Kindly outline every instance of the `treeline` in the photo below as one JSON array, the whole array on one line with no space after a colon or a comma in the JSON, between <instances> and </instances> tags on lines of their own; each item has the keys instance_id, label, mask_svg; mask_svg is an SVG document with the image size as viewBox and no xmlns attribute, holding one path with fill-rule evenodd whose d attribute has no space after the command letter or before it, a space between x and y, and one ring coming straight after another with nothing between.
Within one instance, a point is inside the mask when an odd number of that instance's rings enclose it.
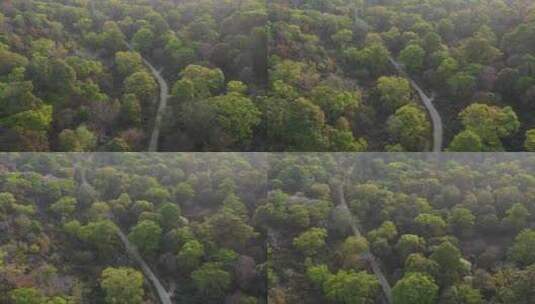
<instances>
[{"instance_id":1,"label":"treeline","mask_svg":"<svg viewBox=\"0 0 535 304\"><path fill-rule=\"evenodd\" d=\"M268 282L269 288L269 301L275 303L382 303L386 298L384 284L390 285L393 304L418 303L428 304L443 303L481 304L486 303L529 303L533 298L533 276L535 272L535 208L532 197L534 158L527 154L486 156L463 154L440 156L435 154L407 155L362 155L358 156L309 154L271 157L269 178L270 194L266 202L256 208L255 219L269 230ZM374 262L387 282L377 275Z\"/></svg>"},{"instance_id":2,"label":"treeline","mask_svg":"<svg viewBox=\"0 0 535 304\"><path fill-rule=\"evenodd\" d=\"M21 154L1 154L0 162L0 302L12 304L119 303L160 303L151 285L135 259L127 253L119 238L119 231L123 232L177 303L266 303L265 264L266 260L265 231L253 224L252 217L257 201L265 197L265 160L257 155L221 154L159 154Z\"/></svg>"}]
</instances>

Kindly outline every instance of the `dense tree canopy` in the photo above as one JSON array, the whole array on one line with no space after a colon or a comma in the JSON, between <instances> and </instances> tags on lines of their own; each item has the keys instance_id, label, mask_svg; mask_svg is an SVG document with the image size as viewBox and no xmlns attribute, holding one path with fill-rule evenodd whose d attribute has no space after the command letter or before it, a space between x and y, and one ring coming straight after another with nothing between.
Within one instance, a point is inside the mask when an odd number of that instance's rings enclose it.
<instances>
[{"instance_id":1,"label":"dense tree canopy","mask_svg":"<svg viewBox=\"0 0 535 304\"><path fill-rule=\"evenodd\" d=\"M111 304L160 302L154 283L155 276L173 301L189 303L221 303L221 299L235 302L237 298L244 303L266 304L266 273L265 230L254 222L252 217L257 203L265 197L266 181L266 163L263 156L250 154L148 154L84 153L30 154L0 153L0 284L0 303L19 304L71 304L91 301ZM178 288L171 289L168 282L174 282Z\"/></svg>"},{"instance_id":2,"label":"dense tree canopy","mask_svg":"<svg viewBox=\"0 0 535 304\"><path fill-rule=\"evenodd\" d=\"M124 268L106 268L101 275L101 285L106 293L106 303L121 304L131 303L136 304L142 303L144 291L142 287L143 283L143 277L141 273L132 269Z\"/></svg>"},{"instance_id":3,"label":"dense tree canopy","mask_svg":"<svg viewBox=\"0 0 535 304\"><path fill-rule=\"evenodd\" d=\"M393 304L405 304L468 303L472 304L521 302L533 296L532 285L527 278L533 275L533 239L534 207L530 188L533 183L533 156L525 154L421 154L406 153L378 154L348 154L308 153L270 155L270 168L268 178L272 188L266 200L257 207L255 220L268 227L269 261L268 276L270 301L277 303L281 301L302 303L383 303L390 289ZM317 196L318 185L328 185L330 196ZM321 209L326 216L315 219L312 215ZM299 210L298 217L291 216L290 210Z\"/></svg>"}]
</instances>

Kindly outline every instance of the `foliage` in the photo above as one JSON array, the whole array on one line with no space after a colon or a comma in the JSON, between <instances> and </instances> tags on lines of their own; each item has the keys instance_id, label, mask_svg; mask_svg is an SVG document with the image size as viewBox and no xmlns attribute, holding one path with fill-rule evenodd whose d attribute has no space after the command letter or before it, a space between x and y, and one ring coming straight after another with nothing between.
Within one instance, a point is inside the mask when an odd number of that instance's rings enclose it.
<instances>
[{"instance_id":1,"label":"foliage","mask_svg":"<svg viewBox=\"0 0 535 304\"><path fill-rule=\"evenodd\" d=\"M120 304L133 303L133 304L142 303L144 294L143 285L143 275L139 272L130 268L123 267L117 268L108 267L102 271L100 284L106 293L106 303Z\"/></svg>"},{"instance_id":2,"label":"foliage","mask_svg":"<svg viewBox=\"0 0 535 304\"><path fill-rule=\"evenodd\" d=\"M135 245L143 252L147 254L153 253L159 249L162 231L161 227L156 223L150 220L143 220L133 227L131 231L128 236L129 240Z\"/></svg>"},{"instance_id":3,"label":"foliage","mask_svg":"<svg viewBox=\"0 0 535 304\"><path fill-rule=\"evenodd\" d=\"M311 228L300 235L293 240L293 245L299 250L308 256L312 256L318 253L319 250L325 246L325 239L327 235L327 231L325 229L317 228Z\"/></svg>"},{"instance_id":4,"label":"foliage","mask_svg":"<svg viewBox=\"0 0 535 304\"><path fill-rule=\"evenodd\" d=\"M512 260L522 265L532 265L535 261L535 252L534 248L535 244L535 231L529 229L525 229L516 236L515 241L510 253Z\"/></svg>"},{"instance_id":5,"label":"foliage","mask_svg":"<svg viewBox=\"0 0 535 304\"><path fill-rule=\"evenodd\" d=\"M227 271L223 270L220 266L214 263L205 263L198 269L194 271L191 275L191 277L197 289L202 293L212 298L219 298L227 291L230 286L231 279L231 275Z\"/></svg>"},{"instance_id":6,"label":"foliage","mask_svg":"<svg viewBox=\"0 0 535 304\"><path fill-rule=\"evenodd\" d=\"M434 283L432 279L425 275L420 273L411 273L406 275L399 281L396 284L392 290L393 303L398 304L433 304L437 300L438 294L438 286Z\"/></svg>"}]
</instances>

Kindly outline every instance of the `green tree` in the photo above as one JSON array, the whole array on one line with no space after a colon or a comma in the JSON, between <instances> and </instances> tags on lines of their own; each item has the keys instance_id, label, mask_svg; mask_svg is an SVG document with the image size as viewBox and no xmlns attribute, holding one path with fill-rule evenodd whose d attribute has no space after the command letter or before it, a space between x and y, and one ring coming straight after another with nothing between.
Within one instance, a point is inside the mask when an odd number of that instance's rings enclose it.
<instances>
[{"instance_id":1,"label":"green tree","mask_svg":"<svg viewBox=\"0 0 535 304\"><path fill-rule=\"evenodd\" d=\"M194 271L191 275L191 277L195 286L201 293L210 298L220 299L225 296L226 291L230 288L231 280L232 279L230 273L222 269L218 264L214 263L205 263L198 269Z\"/></svg>"},{"instance_id":2,"label":"green tree","mask_svg":"<svg viewBox=\"0 0 535 304\"><path fill-rule=\"evenodd\" d=\"M15 67L26 67L29 63L27 58L19 54L9 51L5 49L0 49L0 74L5 75L12 71Z\"/></svg>"},{"instance_id":3,"label":"green tree","mask_svg":"<svg viewBox=\"0 0 535 304\"><path fill-rule=\"evenodd\" d=\"M515 268L510 268L508 267L500 270L493 279L495 280L497 288L497 298L504 303L529 303L533 298L533 293L535 285L535 265L531 265L522 270L518 270Z\"/></svg>"},{"instance_id":4,"label":"green tree","mask_svg":"<svg viewBox=\"0 0 535 304\"><path fill-rule=\"evenodd\" d=\"M9 292L10 299L13 301L13 304L41 304L45 302L45 296L38 290L34 288L18 288Z\"/></svg>"},{"instance_id":5,"label":"green tree","mask_svg":"<svg viewBox=\"0 0 535 304\"><path fill-rule=\"evenodd\" d=\"M165 203L160 207L158 211L160 215L160 221L161 225L167 229L173 228L177 226L179 224L180 220L181 212L180 208L177 204L173 203Z\"/></svg>"},{"instance_id":6,"label":"green tree","mask_svg":"<svg viewBox=\"0 0 535 304\"><path fill-rule=\"evenodd\" d=\"M460 250L455 246L448 241L445 241L439 246L435 249L430 257L435 262L439 265L439 277L441 282L441 286L447 286L451 284L456 281L459 275L461 270L463 269L463 265L461 260L462 256Z\"/></svg>"},{"instance_id":7,"label":"green tree","mask_svg":"<svg viewBox=\"0 0 535 304\"><path fill-rule=\"evenodd\" d=\"M174 190L174 194L176 198L179 203L185 203L192 199L195 195L195 191L189 183L185 182L182 182L178 183Z\"/></svg>"},{"instance_id":8,"label":"green tree","mask_svg":"<svg viewBox=\"0 0 535 304\"><path fill-rule=\"evenodd\" d=\"M460 235L468 235L470 234L475 223L475 217L469 209L464 208L456 207L451 212L448 218L448 224L451 230Z\"/></svg>"},{"instance_id":9,"label":"green tree","mask_svg":"<svg viewBox=\"0 0 535 304\"><path fill-rule=\"evenodd\" d=\"M342 270L334 275L328 276L323 284L323 291L326 297L330 300L345 304L360 304L369 303L374 300L379 289L379 283L374 275L369 274L364 271L356 272L352 270L347 272Z\"/></svg>"},{"instance_id":10,"label":"green tree","mask_svg":"<svg viewBox=\"0 0 535 304\"><path fill-rule=\"evenodd\" d=\"M472 37L465 40L462 45L460 49L462 55L465 62L470 63L489 64L500 57L503 54L500 50L492 46L490 41L481 37Z\"/></svg>"},{"instance_id":11,"label":"green tree","mask_svg":"<svg viewBox=\"0 0 535 304\"><path fill-rule=\"evenodd\" d=\"M143 301L144 292L143 287L143 275L139 272L133 269L125 267L115 268L109 267L102 271L100 285L106 294L105 301L110 304L141 304Z\"/></svg>"},{"instance_id":12,"label":"green tree","mask_svg":"<svg viewBox=\"0 0 535 304\"><path fill-rule=\"evenodd\" d=\"M409 151L423 151L429 143L429 138L431 130L431 126L424 111L417 105L410 103L404 106L403 106L396 111L394 115L390 117L387 123L388 133L394 138L401 143L404 148Z\"/></svg>"},{"instance_id":13,"label":"green tree","mask_svg":"<svg viewBox=\"0 0 535 304\"><path fill-rule=\"evenodd\" d=\"M138 98L143 101L148 102L155 97L158 86L152 75L145 71L140 71L134 73L125 79L124 84L124 89L126 94L134 94Z\"/></svg>"},{"instance_id":14,"label":"green tree","mask_svg":"<svg viewBox=\"0 0 535 304\"><path fill-rule=\"evenodd\" d=\"M338 31L333 35L332 34L331 38L339 47L343 49L347 47L353 40L353 33L351 30L347 29L343 29Z\"/></svg>"},{"instance_id":15,"label":"green tree","mask_svg":"<svg viewBox=\"0 0 535 304\"><path fill-rule=\"evenodd\" d=\"M402 260L405 260L410 254L424 251L426 247L426 243L424 238L418 236L413 234L403 234L399 239L396 245L396 247L400 254Z\"/></svg>"},{"instance_id":16,"label":"green tree","mask_svg":"<svg viewBox=\"0 0 535 304\"><path fill-rule=\"evenodd\" d=\"M11 209L14 203L15 205L16 201L16 200L13 194L8 192L0 192L0 212L4 213L5 212L9 209Z\"/></svg>"},{"instance_id":17,"label":"green tree","mask_svg":"<svg viewBox=\"0 0 535 304\"><path fill-rule=\"evenodd\" d=\"M143 66L143 60L140 54L136 52L117 52L115 55L115 62L116 68L119 74L123 77L127 77L136 72L142 70Z\"/></svg>"},{"instance_id":18,"label":"green tree","mask_svg":"<svg viewBox=\"0 0 535 304\"><path fill-rule=\"evenodd\" d=\"M50 57L35 56L32 60L30 65L28 68L28 73L32 76L33 82L39 90L41 90L46 94L47 98L57 103L66 103L70 94L74 93L76 82L76 72L68 63L61 59Z\"/></svg>"},{"instance_id":19,"label":"green tree","mask_svg":"<svg viewBox=\"0 0 535 304\"><path fill-rule=\"evenodd\" d=\"M535 263L535 230L529 229L523 229L515 238L513 246L510 251L510 255L511 259L521 265L530 265Z\"/></svg>"},{"instance_id":20,"label":"green tree","mask_svg":"<svg viewBox=\"0 0 535 304\"><path fill-rule=\"evenodd\" d=\"M524 148L529 152L535 152L535 129L531 129L526 131L525 135Z\"/></svg>"},{"instance_id":21,"label":"green tree","mask_svg":"<svg viewBox=\"0 0 535 304\"><path fill-rule=\"evenodd\" d=\"M151 187L144 192L146 193L143 193L143 199L156 204L163 204L169 201L171 196L169 192L166 188L159 185L156 186L152 187Z\"/></svg>"},{"instance_id":22,"label":"green tree","mask_svg":"<svg viewBox=\"0 0 535 304\"><path fill-rule=\"evenodd\" d=\"M466 129L472 131L480 137L485 151L494 151L503 149L500 139L507 137L515 133L518 129L520 124L516 115L511 107L507 107L501 108L479 103L474 103L463 110L459 115L462 122Z\"/></svg>"},{"instance_id":23,"label":"green tree","mask_svg":"<svg viewBox=\"0 0 535 304\"><path fill-rule=\"evenodd\" d=\"M93 184L96 190L104 200L116 199L120 195L124 193L125 183L126 176L116 168L109 166L105 166L97 169L94 180Z\"/></svg>"},{"instance_id":24,"label":"green tree","mask_svg":"<svg viewBox=\"0 0 535 304\"><path fill-rule=\"evenodd\" d=\"M415 218L415 223L420 227L420 231L426 235L437 236L441 236L445 233L446 223L440 216L426 213L422 213Z\"/></svg>"},{"instance_id":25,"label":"green tree","mask_svg":"<svg viewBox=\"0 0 535 304\"><path fill-rule=\"evenodd\" d=\"M449 78L446 81L450 94L458 98L467 98L471 96L476 88L477 82L476 84L477 79L470 73L465 71L460 71L462 72L458 72Z\"/></svg>"},{"instance_id":26,"label":"green tree","mask_svg":"<svg viewBox=\"0 0 535 304\"><path fill-rule=\"evenodd\" d=\"M411 99L411 89L409 81L406 78L398 77L383 76L378 79L377 84L377 89L380 95L380 100L387 104L388 108L392 110L396 110L400 107L406 105Z\"/></svg>"},{"instance_id":27,"label":"green tree","mask_svg":"<svg viewBox=\"0 0 535 304\"><path fill-rule=\"evenodd\" d=\"M122 50L126 44L125 36L122 32L116 22L110 21L106 21L103 26L103 31L98 37L98 42L103 50L104 50L109 54L114 54L118 51Z\"/></svg>"},{"instance_id":28,"label":"green tree","mask_svg":"<svg viewBox=\"0 0 535 304\"><path fill-rule=\"evenodd\" d=\"M236 249L240 248L250 239L257 236L257 234L254 230L254 228L249 225L241 218L238 215L225 212L221 212L212 216L203 224L203 228L206 232L209 238L217 242L221 246Z\"/></svg>"},{"instance_id":29,"label":"green tree","mask_svg":"<svg viewBox=\"0 0 535 304\"><path fill-rule=\"evenodd\" d=\"M409 273L396 283L392 290L393 304L435 304L438 297L438 287L433 280L426 275L419 273Z\"/></svg>"},{"instance_id":30,"label":"green tree","mask_svg":"<svg viewBox=\"0 0 535 304\"><path fill-rule=\"evenodd\" d=\"M397 228L395 224L391 221L386 221L381 224L381 226L376 229L373 230L368 233L368 237L372 242L377 239L381 238L385 239L389 241L393 240L398 234Z\"/></svg>"},{"instance_id":31,"label":"green tree","mask_svg":"<svg viewBox=\"0 0 535 304\"><path fill-rule=\"evenodd\" d=\"M95 222L91 222L84 226L79 229L79 235L80 239L90 243L95 247L101 252L105 254L112 252L116 248L118 244L117 233L117 226L112 222L108 220L102 220Z\"/></svg>"},{"instance_id":32,"label":"green tree","mask_svg":"<svg viewBox=\"0 0 535 304\"><path fill-rule=\"evenodd\" d=\"M410 73L414 73L420 71L423 67L425 57L426 53L424 49L418 45L410 44L401 51L399 57L400 62L403 63Z\"/></svg>"},{"instance_id":33,"label":"green tree","mask_svg":"<svg viewBox=\"0 0 535 304\"><path fill-rule=\"evenodd\" d=\"M95 148L97 141L95 135L83 125L81 125L74 130L66 129L61 132L58 136L59 143L59 147L61 151L77 152L82 152L91 151Z\"/></svg>"},{"instance_id":34,"label":"green tree","mask_svg":"<svg viewBox=\"0 0 535 304\"><path fill-rule=\"evenodd\" d=\"M292 223L291 224L296 226L301 229L309 227L310 223L310 215L308 210L304 205L300 204L292 204L288 209L288 223Z\"/></svg>"},{"instance_id":35,"label":"green tree","mask_svg":"<svg viewBox=\"0 0 535 304\"><path fill-rule=\"evenodd\" d=\"M453 286L446 290L442 296L441 302L448 304L458 304L456 303L465 304L479 304L483 303L483 298L479 290L475 289L470 286L466 284L462 284Z\"/></svg>"},{"instance_id":36,"label":"green tree","mask_svg":"<svg viewBox=\"0 0 535 304\"><path fill-rule=\"evenodd\" d=\"M437 277L439 268L439 265L434 261L426 257L419 253L412 253L406 258L405 263L405 273L413 273L411 272L421 273L425 274L433 278Z\"/></svg>"},{"instance_id":37,"label":"green tree","mask_svg":"<svg viewBox=\"0 0 535 304\"><path fill-rule=\"evenodd\" d=\"M82 80L90 78L91 79L98 79L104 76L104 71L105 69L103 64L99 61L80 57L76 56L71 56L66 58L67 64L73 68L77 77L77 79Z\"/></svg>"},{"instance_id":38,"label":"green tree","mask_svg":"<svg viewBox=\"0 0 535 304\"><path fill-rule=\"evenodd\" d=\"M299 250L309 257L314 255L325 246L325 239L327 236L327 231L322 228L312 228L297 236L293 241L293 245Z\"/></svg>"},{"instance_id":39,"label":"green tree","mask_svg":"<svg viewBox=\"0 0 535 304\"><path fill-rule=\"evenodd\" d=\"M454 58L448 57L442 60L436 71L437 83L438 86L443 86L444 81L445 82L452 77L457 73L459 69L459 64Z\"/></svg>"},{"instance_id":40,"label":"green tree","mask_svg":"<svg viewBox=\"0 0 535 304\"><path fill-rule=\"evenodd\" d=\"M177 256L177 261L180 266L188 270L193 270L197 268L200 264L201 260L205 253L204 251L204 247L201 243L196 240L190 240L185 243L180 250Z\"/></svg>"},{"instance_id":41,"label":"green tree","mask_svg":"<svg viewBox=\"0 0 535 304\"><path fill-rule=\"evenodd\" d=\"M188 65L180 74L181 79L175 83L172 89L172 95L182 100L188 100L206 98L219 92L222 88L224 84L224 73L219 69L212 69L197 65Z\"/></svg>"},{"instance_id":42,"label":"green tree","mask_svg":"<svg viewBox=\"0 0 535 304\"><path fill-rule=\"evenodd\" d=\"M505 223L512 226L515 230L519 231L526 227L531 214L528 210L523 204L519 203L515 203L513 206L506 211Z\"/></svg>"},{"instance_id":43,"label":"green tree","mask_svg":"<svg viewBox=\"0 0 535 304\"><path fill-rule=\"evenodd\" d=\"M318 85L312 89L310 96L311 101L321 107L329 122L335 122L339 117L345 113L350 113L358 108L361 102L361 96L359 91L354 92L337 89L329 85Z\"/></svg>"},{"instance_id":44,"label":"green tree","mask_svg":"<svg viewBox=\"0 0 535 304\"><path fill-rule=\"evenodd\" d=\"M344 265L350 265L355 264L356 260L358 260L359 256L369 250L369 245L367 239L363 237L354 236L350 236L346 238L341 247L340 250Z\"/></svg>"},{"instance_id":45,"label":"green tree","mask_svg":"<svg viewBox=\"0 0 535 304\"><path fill-rule=\"evenodd\" d=\"M470 130L463 130L455 136L448 146L448 151L455 152L483 152L483 144L479 135L474 132Z\"/></svg>"},{"instance_id":46,"label":"green tree","mask_svg":"<svg viewBox=\"0 0 535 304\"><path fill-rule=\"evenodd\" d=\"M48 131L50 127L52 122L52 118L53 108L51 105L44 105L37 108L30 110L23 111L5 118L0 118L0 125L11 128L16 129L26 130L41 131Z\"/></svg>"},{"instance_id":47,"label":"green tree","mask_svg":"<svg viewBox=\"0 0 535 304\"><path fill-rule=\"evenodd\" d=\"M306 275L308 279L309 280L314 284L319 287L321 287L325 281L326 283L327 279L329 279L332 274L330 272L326 264L322 264L320 265L316 265L308 266L307 268Z\"/></svg>"},{"instance_id":48,"label":"green tree","mask_svg":"<svg viewBox=\"0 0 535 304\"><path fill-rule=\"evenodd\" d=\"M248 212L247 208L243 202L242 202L238 196L233 193L229 193L223 201L223 211L237 215L244 220L247 220L248 216Z\"/></svg>"},{"instance_id":49,"label":"green tree","mask_svg":"<svg viewBox=\"0 0 535 304\"><path fill-rule=\"evenodd\" d=\"M142 109L140 101L138 97L134 94L126 94L122 96L121 102L120 119L123 124L131 126L139 126L142 121Z\"/></svg>"},{"instance_id":50,"label":"green tree","mask_svg":"<svg viewBox=\"0 0 535 304\"><path fill-rule=\"evenodd\" d=\"M143 53L148 53L153 47L155 36L151 29L147 27L143 27L137 31L134 35L132 39L132 47L136 50Z\"/></svg>"},{"instance_id":51,"label":"green tree","mask_svg":"<svg viewBox=\"0 0 535 304\"><path fill-rule=\"evenodd\" d=\"M128 236L128 239L137 247L143 252L148 254L155 253L159 249L162 231L161 227L153 221L149 220L143 220L134 226Z\"/></svg>"},{"instance_id":52,"label":"green tree","mask_svg":"<svg viewBox=\"0 0 535 304\"><path fill-rule=\"evenodd\" d=\"M0 116L8 116L30 109L34 109L42 105L42 101L33 94L34 86L31 81L16 81L8 83L0 83L1 92L0 97L0 104L2 107L0 110Z\"/></svg>"},{"instance_id":53,"label":"green tree","mask_svg":"<svg viewBox=\"0 0 535 304\"><path fill-rule=\"evenodd\" d=\"M376 76L383 74L384 72L388 71L390 65L389 60L390 53L385 46L379 43L371 43L360 50L355 48L351 48L347 49L344 53L346 59L348 63L349 68L354 69L358 69L364 67L371 75Z\"/></svg>"},{"instance_id":54,"label":"green tree","mask_svg":"<svg viewBox=\"0 0 535 304\"><path fill-rule=\"evenodd\" d=\"M68 300L64 298L59 296L56 296L47 300L46 304L69 304Z\"/></svg>"},{"instance_id":55,"label":"green tree","mask_svg":"<svg viewBox=\"0 0 535 304\"><path fill-rule=\"evenodd\" d=\"M266 108L268 109L266 120L269 126L268 131L268 138L273 141L273 145L280 145L285 146L287 150L306 151L319 151L324 150L327 143L324 135L325 121L325 115L321 108L306 98L301 97L296 99L289 100L279 97L272 97L267 100Z\"/></svg>"},{"instance_id":56,"label":"green tree","mask_svg":"<svg viewBox=\"0 0 535 304\"><path fill-rule=\"evenodd\" d=\"M230 90L226 95L215 97L213 101L215 108L216 116L219 124L225 132L231 137L233 142L248 142L251 140L253 132L253 128L260 123L260 117L261 113L251 99L242 93L242 92ZM229 85L229 89L233 86L237 86L238 84L230 82Z\"/></svg>"},{"instance_id":57,"label":"green tree","mask_svg":"<svg viewBox=\"0 0 535 304\"><path fill-rule=\"evenodd\" d=\"M77 203L76 199L73 197L69 197L65 196L60 199L51 205L50 208L52 211L64 217L71 215L76 209Z\"/></svg>"},{"instance_id":58,"label":"green tree","mask_svg":"<svg viewBox=\"0 0 535 304\"><path fill-rule=\"evenodd\" d=\"M425 48L426 52L430 54L440 49L442 44L442 39L440 35L438 33L434 32L429 32L424 36L423 41L423 45Z\"/></svg>"}]
</instances>

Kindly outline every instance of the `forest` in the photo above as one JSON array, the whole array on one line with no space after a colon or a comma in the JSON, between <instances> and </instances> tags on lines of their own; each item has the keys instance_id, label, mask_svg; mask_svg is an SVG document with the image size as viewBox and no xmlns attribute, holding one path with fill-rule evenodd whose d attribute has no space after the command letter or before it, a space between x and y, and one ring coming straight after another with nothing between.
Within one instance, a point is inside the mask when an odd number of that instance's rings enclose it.
<instances>
[{"instance_id":1,"label":"forest","mask_svg":"<svg viewBox=\"0 0 535 304\"><path fill-rule=\"evenodd\" d=\"M266 196L266 158L257 154L191 154L97 153L93 154L35 153L2 153L0 157L0 303L9 304L154 304L191 303L266 304L266 254L265 231L253 222L252 217L257 202Z\"/></svg>"},{"instance_id":2,"label":"forest","mask_svg":"<svg viewBox=\"0 0 535 304\"><path fill-rule=\"evenodd\" d=\"M535 10L532 0L298 0L4 0L0 5L0 151L7 151L413 151L535 151L535 122L533 118L535 91Z\"/></svg>"},{"instance_id":3,"label":"forest","mask_svg":"<svg viewBox=\"0 0 535 304\"><path fill-rule=\"evenodd\" d=\"M491 304L532 303L535 298L535 192L535 158L532 154L514 153L475 154L471 153L439 154L432 153L348 154L275 154L269 155L268 199L256 208L254 220L268 231L267 277L269 289L269 303L412 304Z\"/></svg>"},{"instance_id":4,"label":"forest","mask_svg":"<svg viewBox=\"0 0 535 304\"><path fill-rule=\"evenodd\" d=\"M64 151L68 152L101 151L189 151L223 150L252 151L263 127L258 96L267 80L265 33L266 15L265 4L257 0L224 1L206 0L171 1L117 0L5 0L0 5L0 151Z\"/></svg>"},{"instance_id":5,"label":"forest","mask_svg":"<svg viewBox=\"0 0 535 304\"><path fill-rule=\"evenodd\" d=\"M535 295L535 155L520 153L500 153L484 154L462 153L441 154L431 153L171 153L2 153L0 157L0 303L15 304L148 304L203 303L226 304L512 304L531 304Z\"/></svg>"}]
</instances>

